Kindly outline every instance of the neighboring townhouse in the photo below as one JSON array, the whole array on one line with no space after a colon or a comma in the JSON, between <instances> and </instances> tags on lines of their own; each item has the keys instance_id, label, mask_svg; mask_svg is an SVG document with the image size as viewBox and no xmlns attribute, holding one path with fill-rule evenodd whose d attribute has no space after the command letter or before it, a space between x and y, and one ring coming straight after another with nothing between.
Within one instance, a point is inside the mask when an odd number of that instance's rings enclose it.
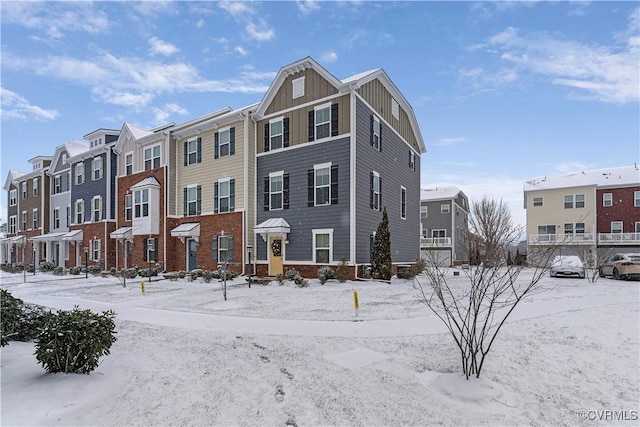
<instances>
[{"instance_id":1,"label":"neighboring townhouse","mask_svg":"<svg viewBox=\"0 0 640 427\"><path fill-rule=\"evenodd\" d=\"M46 174L52 160L52 156L38 156L28 160L32 167L32 171L15 177L13 181L17 193L16 208L16 233L25 237L26 241L22 240L24 256L14 257L14 262L24 262L38 264L47 259L46 247L30 239L48 233L49 229L49 181ZM13 223L10 217L9 229ZM21 238L16 238L17 243Z\"/></svg>"},{"instance_id":2,"label":"neighboring townhouse","mask_svg":"<svg viewBox=\"0 0 640 427\"><path fill-rule=\"evenodd\" d=\"M249 115L256 108L257 104L237 110L224 109L175 127L171 131L168 211L169 251L172 255L168 269L190 271L196 268L214 270L222 263L238 273L245 273L247 266L247 242L253 239L254 210L255 184L255 127Z\"/></svg>"},{"instance_id":3,"label":"neighboring townhouse","mask_svg":"<svg viewBox=\"0 0 640 427\"><path fill-rule=\"evenodd\" d=\"M394 265L415 262L419 257L420 156L426 149L411 106L382 69L362 73L344 80L337 79L310 57L281 68L253 115L256 122L256 219L254 243L258 274L273 276L294 267L307 277L315 275L320 265L337 265L343 258L349 264L352 277L359 276L370 262L373 239L385 206L388 214L391 239L391 252Z\"/></svg>"},{"instance_id":4,"label":"neighboring townhouse","mask_svg":"<svg viewBox=\"0 0 640 427\"><path fill-rule=\"evenodd\" d=\"M2 239L1 243L3 247L2 255L3 257L1 261L4 264L12 264L23 260L23 247L26 251L26 237L18 233L18 224L19 212L18 203L19 199L18 194L19 190L18 179L26 173L10 170L8 174L3 188L7 193L7 219L8 217L6 238Z\"/></svg>"},{"instance_id":5,"label":"neighboring townhouse","mask_svg":"<svg viewBox=\"0 0 640 427\"><path fill-rule=\"evenodd\" d=\"M69 258L69 242L81 238L80 230L69 233L69 228L71 216L71 177L70 166L67 159L87 150L89 146L86 142L72 140L56 148L50 165L46 172L46 176L49 183L50 193L44 194L44 197L49 197L49 232L30 239L33 243L41 248L38 252L43 253L42 260L53 264L57 267L65 267ZM75 265L75 260L71 265Z\"/></svg>"},{"instance_id":6,"label":"neighboring townhouse","mask_svg":"<svg viewBox=\"0 0 640 427\"><path fill-rule=\"evenodd\" d=\"M170 129L175 125L171 123L151 130L147 130L125 123L114 146L114 151L117 155L117 166L116 193L113 206L117 208L117 225L109 234L109 239L113 245L115 261L113 265L116 269L128 268L135 265L142 266L159 263L162 270L169 268L173 259L173 252L167 252L167 229L166 218L167 188L169 157L169 147Z\"/></svg>"},{"instance_id":7,"label":"neighboring townhouse","mask_svg":"<svg viewBox=\"0 0 640 427\"><path fill-rule=\"evenodd\" d=\"M89 148L67 158L70 168L71 190L70 200L71 206L71 219L69 227L69 232L73 238L69 240L69 255L68 266L97 265L104 269L109 269L115 265L115 244L109 237L109 233L115 230L115 179L117 163L116 155L113 148L120 132L115 130L101 128L84 136L89 144Z\"/></svg>"},{"instance_id":8,"label":"neighboring townhouse","mask_svg":"<svg viewBox=\"0 0 640 427\"><path fill-rule=\"evenodd\" d=\"M422 258L429 263L447 267L469 262L469 204L467 196L456 186L430 188L421 190L420 211L420 246Z\"/></svg>"},{"instance_id":9,"label":"neighboring townhouse","mask_svg":"<svg viewBox=\"0 0 640 427\"><path fill-rule=\"evenodd\" d=\"M558 253L568 253L578 255L591 267L595 267L607 253L618 250L627 251L631 248L640 246L640 242L634 232L640 217L640 208L635 199L636 191L640 191L640 173L636 166L589 170L571 174L548 176L535 178L524 183L524 206L527 212L527 236L529 253L536 249L541 250L552 248ZM620 234L620 240L612 234ZM626 237L623 233L626 229L628 233Z\"/></svg>"}]
</instances>

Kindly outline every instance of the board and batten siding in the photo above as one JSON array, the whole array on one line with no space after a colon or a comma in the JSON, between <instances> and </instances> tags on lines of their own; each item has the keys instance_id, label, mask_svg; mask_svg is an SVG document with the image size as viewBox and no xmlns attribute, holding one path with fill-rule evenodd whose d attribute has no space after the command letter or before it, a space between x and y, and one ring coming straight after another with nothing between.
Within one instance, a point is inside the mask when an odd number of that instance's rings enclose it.
<instances>
[{"instance_id":1,"label":"board and batten siding","mask_svg":"<svg viewBox=\"0 0 640 427\"><path fill-rule=\"evenodd\" d=\"M270 104L265 111L265 115L270 115L279 111L285 110L337 94L338 92L337 88L323 77L316 71L309 68L286 77L284 81L278 89ZM304 95L293 99L293 81L304 76Z\"/></svg>"},{"instance_id":2,"label":"board and batten siding","mask_svg":"<svg viewBox=\"0 0 640 427\"><path fill-rule=\"evenodd\" d=\"M285 249L285 263L298 261L305 262L313 262L313 229L333 229L333 262L339 262L342 257L349 259L350 229L349 213L351 200L349 196L350 156L350 140L346 138L339 138L302 147L279 150L257 158L257 199L256 224L271 218L284 218L289 224L291 229L288 238L290 242ZM308 170L313 169L314 165L328 162L338 166L338 203L333 205L308 207ZM269 173L282 170L289 175L289 209L270 211L264 211L264 178L269 176ZM266 260L266 242L258 235L256 239L258 260Z\"/></svg>"},{"instance_id":3,"label":"board and batten siding","mask_svg":"<svg viewBox=\"0 0 640 427\"><path fill-rule=\"evenodd\" d=\"M418 153L420 153L420 149L407 112L399 104L399 118L392 117L392 96L389 92L379 80L376 79L361 86L356 92L375 110L377 114L393 127L401 136L413 146Z\"/></svg>"},{"instance_id":4,"label":"board and batten siding","mask_svg":"<svg viewBox=\"0 0 640 427\"><path fill-rule=\"evenodd\" d=\"M391 240L392 262L397 263L410 263L419 258L420 232L420 155L415 156L415 170L409 167L409 156L410 148L401 137L393 131L385 121L381 119L382 135L382 151L376 150L370 143L370 126L371 114L377 114L360 99L356 96L356 212L355 216L356 226L356 264L366 264L370 262L370 245L372 233L376 231L382 219L382 211L376 211L370 207L370 175L373 170L380 173L382 204L387 210ZM406 200L406 219L401 219L401 187L405 187L407 191Z\"/></svg>"},{"instance_id":5,"label":"board and batten siding","mask_svg":"<svg viewBox=\"0 0 640 427\"><path fill-rule=\"evenodd\" d=\"M309 119L308 117L309 111L313 111L315 106L327 103L338 104L338 135L342 135L350 132L350 97L348 94L337 98L316 100L314 105L282 113L282 117L289 119L289 146L293 146L309 142ZM276 114L275 116L263 120L257 121L257 153L264 153L265 124L268 124L270 119L276 118L281 116Z\"/></svg>"},{"instance_id":6,"label":"board and batten siding","mask_svg":"<svg viewBox=\"0 0 640 427\"><path fill-rule=\"evenodd\" d=\"M212 130L203 131L200 135L196 135L179 139L176 150L176 162L178 166L177 191L177 203L174 207L177 215L183 215L184 197L183 188L192 185L201 185L201 214L214 214L214 183L221 179L228 178L235 179L235 212L244 209L244 140L245 134L244 123L240 121L227 126L235 128L235 154L214 159L214 136L217 131L228 127L223 125L216 131ZM198 137L201 138L201 162L184 166L184 143Z\"/></svg>"}]
</instances>

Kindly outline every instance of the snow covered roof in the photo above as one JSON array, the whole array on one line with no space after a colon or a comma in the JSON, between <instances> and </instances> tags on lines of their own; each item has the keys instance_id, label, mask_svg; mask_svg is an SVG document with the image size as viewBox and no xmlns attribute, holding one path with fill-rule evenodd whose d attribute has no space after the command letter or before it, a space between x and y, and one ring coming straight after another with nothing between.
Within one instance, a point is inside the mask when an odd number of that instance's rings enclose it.
<instances>
[{"instance_id":1,"label":"snow covered roof","mask_svg":"<svg viewBox=\"0 0 640 427\"><path fill-rule=\"evenodd\" d=\"M456 197L460 193L460 189L455 186L446 186L442 187L437 187L433 188L421 189L421 201L437 200L448 199L452 199Z\"/></svg>"},{"instance_id":2,"label":"snow covered roof","mask_svg":"<svg viewBox=\"0 0 640 427\"><path fill-rule=\"evenodd\" d=\"M89 144L83 141L75 140L70 140L64 144L67 151L68 157L73 157L89 149Z\"/></svg>"},{"instance_id":3,"label":"snow covered roof","mask_svg":"<svg viewBox=\"0 0 640 427\"><path fill-rule=\"evenodd\" d=\"M154 186L159 188L160 184L157 179L153 176L148 176L141 181L134 185L129 188L133 189L147 187Z\"/></svg>"},{"instance_id":4,"label":"snow covered roof","mask_svg":"<svg viewBox=\"0 0 640 427\"><path fill-rule=\"evenodd\" d=\"M7 178L5 182L4 189L9 192L10 187L15 179L16 179L26 174L26 173L13 170L10 170L8 173Z\"/></svg>"},{"instance_id":5,"label":"snow covered roof","mask_svg":"<svg viewBox=\"0 0 640 427\"><path fill-rule=\"evenodd\" d=\"M524 192L531 191L585 186L608 187L616 187L634 185L640 185L640 171L636 165L630 166L589 170L579 172L560 175L553 175L535 178L525 181L524 186Z\"/></svg>"},{"instance_id":6,"label":"snow covered roof","mask_svg":"<svg viewBox=\"0 0 640 427\"><path fill-rule=\"evenodd\" d=\"M342 79L342 83L346 84L352 82L358 81L365 77L378 71L383 70L380 68L376 68L378 69L375 69L356 74L352 76Z\"/></svg>"},{"instance_id":7,"label":"snow covered roof","mask_svg":"<svg viewBox=\"0 0 640 427\"><path fill-rule=\"evenodd\" d=\"M125 123L128 128L130 132L135 139L139 139L148 135L152 134L153 132L141 128L131 124Z\"/></svg>"}]
</instances>

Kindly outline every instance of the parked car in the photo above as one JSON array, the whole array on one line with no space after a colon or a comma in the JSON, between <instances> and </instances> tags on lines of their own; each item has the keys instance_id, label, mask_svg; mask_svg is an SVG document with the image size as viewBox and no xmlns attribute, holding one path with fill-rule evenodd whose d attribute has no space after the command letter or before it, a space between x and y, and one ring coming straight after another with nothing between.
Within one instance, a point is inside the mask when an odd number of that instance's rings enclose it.
<instances>
[{"instance_id":1,"label":"parked car","mask_svg":"<svg viewBox=\"0 0 640 427\"><path fill-rule=\"evenodd\" d=\"M599 266L599 273L600 277L610 276L617 280L622 279L626 280L631 279L640 280L640 253L616 253Z\"/></svg>"},{"instance_id":2,"label":"parked car","mask_svg":"<svg viewBox=\"0 0 640 427\"><path fill-rule=\"evenodd\" d=\"M551 265L550 274L551 277L556 277L560 276L585 278L585 268L583 262L578 256L570 255L557 255L554 259Z\"/></svg>"}]
</instances>

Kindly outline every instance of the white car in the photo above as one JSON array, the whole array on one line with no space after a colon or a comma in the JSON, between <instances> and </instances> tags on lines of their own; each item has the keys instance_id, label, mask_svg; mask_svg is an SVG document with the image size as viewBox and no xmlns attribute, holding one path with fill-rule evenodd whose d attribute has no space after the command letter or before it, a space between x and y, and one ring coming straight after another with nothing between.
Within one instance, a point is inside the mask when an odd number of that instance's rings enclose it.
<instances>
[{"instance_id":1,"label":"white car","mask_svg":"<svg viewBox=\"0 0 640 427\"><path fill-rule=\"evenodd\" d=\"M555 257L551 265L550 274L551 277L574 277L585 278L585 268L583 263L578 256L570 255L560 255Z\"/></svg>"}]
</instances>

